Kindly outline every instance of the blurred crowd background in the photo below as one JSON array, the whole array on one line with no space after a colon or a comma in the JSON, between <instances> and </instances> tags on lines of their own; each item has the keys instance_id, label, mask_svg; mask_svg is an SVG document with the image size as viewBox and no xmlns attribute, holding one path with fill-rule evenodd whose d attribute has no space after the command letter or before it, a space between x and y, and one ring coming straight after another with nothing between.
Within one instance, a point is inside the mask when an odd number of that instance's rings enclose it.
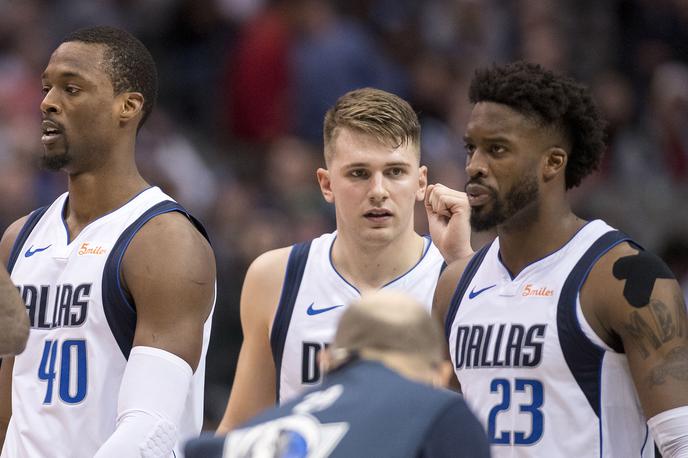
<instances>
[{"instance_id":1,"label":"blurred crowd background","mask_svg":"<svg viewBox=\"0 0 688 458\"><path fill-rule=\"evenodd\" d=\"M373 86L393 92L409 100L422 118L422 162L429 166L430 180L463 190L465 153L462 138L468 113L467 86L476 67L524 58L576 77L591 87L608 121L609 147L600 171L571 193L574 208L583 218L604 218L664 257L688 290L688 0L92 0L0 0L0 227L4 228L34 208L48 203L67 188L64 175L39 171L41 74L54 47L66 33L83 26L102 24L121 26L138 36L151 50L159 67L160 95L156 110L140 133L137 154L144 177L171 194L207 225L217 256L219 287L207 373L207 427L211 429L222 416L231 383L241 338L239 318L240 289L247 266L259 253L334 230L333 210L321 197L313 171L322 164L322 116L340 95L354 88ZM418 207L418 231L426 232L424 209Z\"/></svg>"}]
</instances>

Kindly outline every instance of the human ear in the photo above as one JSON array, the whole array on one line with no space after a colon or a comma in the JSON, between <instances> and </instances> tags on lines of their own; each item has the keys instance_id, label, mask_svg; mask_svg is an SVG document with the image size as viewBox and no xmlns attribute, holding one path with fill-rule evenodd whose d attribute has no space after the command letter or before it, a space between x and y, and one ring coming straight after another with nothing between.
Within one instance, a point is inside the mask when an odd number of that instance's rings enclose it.
<instances>
[{"instance_id":1,"label":"human ear","mask_svg":"<svg viewBox=\"0 0 688 458\"><path fill-rule=\"evenodd\" d=\"M553 147L547 150L545 157L545 162L543 172L544 181L550 181L560 174L565 172L568 156L567 152L563 149L559 147Z\"/></svg>"},{"instance_id":2,"label":"human ear","mask_svg":"<svg viewBox=\"0 0 688 458\"><path fill-rule=\"evenodd\" d=\"M428 182L427 177L427 167L422 165L419 169L419 188L416 192L416 201L423 201L425 197L425 194Z\"/></svg>"},{"instance_id":3,"label":"human ear","mask_svg":"<svg viewBox=\"0 0 688 458\"><path fill-rule=\"evenodd\" d=\"M122 100L120 106L119 118L123 122L127 122L137 117L142 111L144 102L144 98L142 94L137 92L127 92L122 94Z\"/></svg>"},{"instance_id":4,"label":"human ear","mask_svg":"<svg viewBox=\"0 0 688 458\"><path fill-rule=\"evenodd\" d=\"M334 195L331 187L330 172L326 169L318 168L316 172L317 179L323 196L325 200L329 203L334 203Z\"/></svg>"}]
</instances>

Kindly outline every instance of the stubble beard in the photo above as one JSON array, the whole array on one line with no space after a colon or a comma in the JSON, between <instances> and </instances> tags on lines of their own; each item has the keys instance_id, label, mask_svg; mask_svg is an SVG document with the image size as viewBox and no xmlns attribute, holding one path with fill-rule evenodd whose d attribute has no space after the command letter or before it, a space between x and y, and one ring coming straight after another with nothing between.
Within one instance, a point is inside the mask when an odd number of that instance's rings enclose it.
<instances>
[{"instance_id":1,"label":"stubble beard","mask_svg":"<svg viewBox=\"0 0 688 458\"><path fill-rule=\"evenodd\" d=\"M58 154L49 154L45 153L41 158L41 164L42 168L52 171L57 171L61 170L65 167L71 163L72 158L68 151L63 152Z\"/></svg>"},{"instance_id":2,"label":"stubble beard","mask_svg":"<svg viewBox=\"0 0 688 458\"><path fill-rule=\"evenodd\" d=\"M537 180L534 175L523 176L522 180L518 181L507 194L504 199L499 199L496 192L490 189L492 195L493 207L486 213L482 213L471 210L470 222L472 229L479 232L492 229L499 225L507 225L512 229L518 229L526 226L537 218L537 206L533 205L530 211L522 212L525 209L539 200L539 192Z\"/></svg>"}]
</instances>

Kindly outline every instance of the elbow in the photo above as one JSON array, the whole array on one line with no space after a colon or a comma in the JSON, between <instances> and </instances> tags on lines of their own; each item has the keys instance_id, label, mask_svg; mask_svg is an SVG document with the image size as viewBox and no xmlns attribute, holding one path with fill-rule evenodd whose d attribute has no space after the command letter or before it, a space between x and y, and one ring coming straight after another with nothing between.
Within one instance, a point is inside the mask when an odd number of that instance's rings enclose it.
<instances>
[{"instance_id":1,"label":"elbow","mask_svg":"<svg viewBox=\"0 0 688 458\"><path fill-rule=\"evenodd\" d=\"M14 354L18 355L23 352L26 346L28 339L30 330L29 326L28 317L18 326L16 334L15 343Z\"/></svg>"},{"instance_id":2,"label":"elbow","mask_svg":"<svg viewBox=\"0 0 688 458\"><path fill-rule=\"evenodd\" d=\"M8 338L6 341L5 348L1 348L2 355L9 356L17 355L23 352L26 346L30 330L28 317L26 314L22 314L22 318L7 332Z\"/></svg>"}]
</instances>

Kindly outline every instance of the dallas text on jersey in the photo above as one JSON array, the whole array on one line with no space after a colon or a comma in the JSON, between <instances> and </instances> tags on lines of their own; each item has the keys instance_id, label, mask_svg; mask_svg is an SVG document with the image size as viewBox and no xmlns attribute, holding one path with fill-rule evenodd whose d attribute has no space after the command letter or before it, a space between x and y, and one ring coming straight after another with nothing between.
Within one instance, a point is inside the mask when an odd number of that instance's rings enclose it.
<instances>
[{"instance_id":1,"label":"dallas text on jersey","mask_svg":"<svg viewBox=\"0 0 688 458\"><path fill-rule=\"evenodd\" d=\"M30 320L31 328L44 329L51 329L61 327L75 327L83 325L87 317L88 305L92 288L91 282L77 285L67 284L49 286L45 285L38 286L30 285L19 286L20 292L25 303ZM51 295L54 297L52 303L48 302ZM53 289L55 294L50 294Z\"/></svg>"},{"instance_id":2,"label":"dallas text on jersey","mask_svg":"<svg viewBox=\"0 0 688 458\"><path fill-rule=\"evenodd\" d=\"M547 324L536 324L527 328L520 324L501 324L462 326L457 327L455 368L505 367L535 367L540 365Z\"/></svg>"}]
</instances>

